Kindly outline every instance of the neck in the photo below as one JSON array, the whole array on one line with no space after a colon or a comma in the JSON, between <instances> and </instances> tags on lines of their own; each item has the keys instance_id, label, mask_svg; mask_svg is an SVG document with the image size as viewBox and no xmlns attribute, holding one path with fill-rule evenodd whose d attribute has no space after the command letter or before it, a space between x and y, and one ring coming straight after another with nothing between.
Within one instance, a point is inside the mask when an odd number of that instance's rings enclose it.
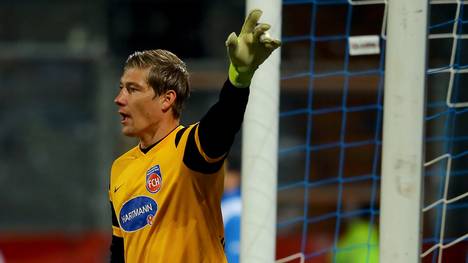
<instances>
[{"instance_id":1,"label":"neck","mask_svg":"<svg viewBox=\"0 0 468 263\"><path fill-rule=\"evenodd\" d=\"M159 141L166 136L178 126L179 126L179 120L177 119L170 119L172 120L160 123L159 123L158 127L150 131L139 136L140 141L139 143L141 148L144 149L154 144Z\"/></svg>"}]
</instances>

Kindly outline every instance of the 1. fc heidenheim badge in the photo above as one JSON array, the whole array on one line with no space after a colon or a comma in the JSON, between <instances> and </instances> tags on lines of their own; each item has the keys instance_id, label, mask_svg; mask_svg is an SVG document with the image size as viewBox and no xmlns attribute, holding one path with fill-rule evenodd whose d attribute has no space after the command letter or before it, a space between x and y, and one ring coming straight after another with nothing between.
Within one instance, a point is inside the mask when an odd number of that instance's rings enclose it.
<instances>
[{"instance_id":1,"label":"1. fc heidenheim badge","mask_svg":"<svg viewBox=\"0 0 468 263\"><path fill-rule=\"evenodd\" d=\"M160 167L159 165L155 165L148 170L146 174L146 186L147 190L151 193L157 193L161 189L162 183L162 178L161 174Z\"/></svg>"}]
</instances>

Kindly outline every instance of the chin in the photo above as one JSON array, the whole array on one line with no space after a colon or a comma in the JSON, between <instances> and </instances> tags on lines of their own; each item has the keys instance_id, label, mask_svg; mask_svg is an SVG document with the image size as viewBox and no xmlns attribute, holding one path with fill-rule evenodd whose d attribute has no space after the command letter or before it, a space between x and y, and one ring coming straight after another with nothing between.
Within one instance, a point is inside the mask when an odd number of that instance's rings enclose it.
<instances>
[{"instance_id":1,"label":"chin","mask_svg":"<svg viewBox=\"0 0 468 263\"><path fill-rule=\"evenodd\" d=\"M121 129L123 135L130 137L134 137L136 136L135 132L130 129L127 127L123 127L122 130Z\"/></svg>"}]
</instances>

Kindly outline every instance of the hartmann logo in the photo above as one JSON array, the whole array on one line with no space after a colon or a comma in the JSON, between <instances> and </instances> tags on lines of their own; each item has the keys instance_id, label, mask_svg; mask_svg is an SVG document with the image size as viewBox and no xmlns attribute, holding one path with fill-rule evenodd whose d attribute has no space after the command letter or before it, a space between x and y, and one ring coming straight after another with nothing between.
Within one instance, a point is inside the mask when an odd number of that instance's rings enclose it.
<instances>
[{"instance_id":1,"label":"hartmann logo","mask_svg":"<svg viewBox=\"0 0 468 263\"><path fill-rule=\"evenodd\" d=\"M144 196L140 196L132 199L126 202L122 207L119 214L120 224L123 230L129 232L136 231L142 228L151 223L157 211L158 207L156 202L152 199L148 197Z\"/></svg>"}]
</instances>

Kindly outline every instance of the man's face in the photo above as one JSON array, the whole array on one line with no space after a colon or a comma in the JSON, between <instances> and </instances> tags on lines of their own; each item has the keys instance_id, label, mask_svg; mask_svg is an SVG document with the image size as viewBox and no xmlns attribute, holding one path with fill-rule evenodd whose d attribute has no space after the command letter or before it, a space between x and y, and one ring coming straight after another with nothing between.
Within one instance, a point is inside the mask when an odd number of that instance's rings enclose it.
<instances>
[{"instance_id":1,"label":"man's face","mask_svg":"<svg viewBox=\"0 0 468 263\"><path fill-rule=\"evenodd\" d=\"M125 70L120 81L120 91L114 101L119 108L118 111L121 116L122 133L128 136L142 137L146 133L155 131L161 118L161 108L160 97L155 95L154 89L148 85L147 80L149 69L130 68Z\"/></svg>"}]
</instances>

